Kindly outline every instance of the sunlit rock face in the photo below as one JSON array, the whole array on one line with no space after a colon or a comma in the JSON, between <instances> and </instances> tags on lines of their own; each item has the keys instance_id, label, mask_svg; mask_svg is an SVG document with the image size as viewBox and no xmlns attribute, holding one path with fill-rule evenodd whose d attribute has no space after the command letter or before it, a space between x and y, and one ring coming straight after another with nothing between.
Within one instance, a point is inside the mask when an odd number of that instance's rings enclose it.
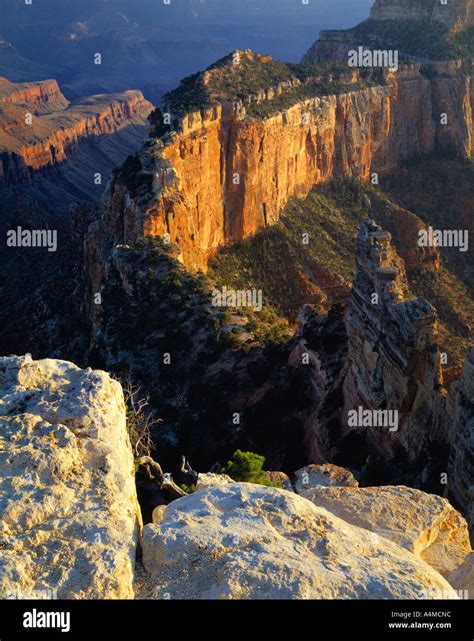
<instances>
[{"instance_id":1,"label":"sunlit rock face","mask_svg":"<svg viewBox=\"0 0 474 641\"><path fill-rule=\"evenodd\" d=\"M124 228L125 243L142 235L167 236L180 247L184 264L192 270L206 269L208 260L225 244L240 240L277 221L290 197L305 197L314 185L334 178L355 177L368 180L374 172L382 174L392 171L410 156L430 153L437 148L450 149L465 157L472 151L472 118L470 108L470 85L468 79L457 78L456 69L441 79L430 81L417 64L401 68L378 86L360 87L349 85L343 93L306 99L265 118L249 117L243 103L225 103L185 115L176 130L162 140L150 141L140 155L142 170L150 179L150 187L146 194L131 193L118 178L112 187L110 201L121 202L119 209L125 211ZM437 110L448 114L448 126L438 126Z\"/></svg>"},{"instance_id":2,"label":"sunlit rock face","mask_svg":"<svg viewBox=\"0 0 474 641\"><path fill-rule=\"evenodd\" d=\"M365 529L353 525L302 497L288 491L245 483L235 483L198 491L171 504L164 510L159 523L144 526L143 561L148 574L147 581L155 587L155 598L236 599L312 599L429 598L429 593L456 599L456 594L445 579L434 569L403 547L381 536L373 536Z\"/></svg>"},{"instance_id":3,"label":"sunlit rock face","mask_svg":"<svg viewBox=\"0 0 474 641\"><path fill-rule=\"evenodd\" d=\"M133 598L133 572L141 518L137 501L132 454L126 429L125 408L121 386L104 372L80 369L68 362L48 359L36 361L26 357L0 358L0 500L2 549L0 561L0 595L12 598L42 598L41 593L62 599L79 599Z\"/></svg>"},{"instance_id":4,"label":"sunlit rock face","mask_svg":"<svg viewBox=\"0 0 474 641\"><path fill-rule=\"evenodd\" d=\"M0 76L0 110L2 115L0 125L0 186L6 187L19 184L35 184L39 179L38 171L44 177L52 175L58 177L60 172L87 196L94 193L94 183L86 173L94 174L93 167L97 171L109 169L115 164L121 164L126 157L141 146L147 127L147 118L153 108L140 91L131 90L120 93L90 96L70 104L65 98L55 80L21 83L13 83ZM107 161L103 161L102 155L107 155Z\"/></svg>"},{"instance_id":5,"label":"sunlit rock face","mask_svg":"<svg viewBox=\"0 0 474 641\"><path fill-rule=\"evenodd\" d=\"M322 507L351 524L364 528L377 535L395 542L432 566L446 578L461 568L468 559L471 549L467 524L465 520L446 499L411 488L400 486L369 487L365 488L315 485L305 491L304 496L318 506Z\"/></svg>"}]
</instances>

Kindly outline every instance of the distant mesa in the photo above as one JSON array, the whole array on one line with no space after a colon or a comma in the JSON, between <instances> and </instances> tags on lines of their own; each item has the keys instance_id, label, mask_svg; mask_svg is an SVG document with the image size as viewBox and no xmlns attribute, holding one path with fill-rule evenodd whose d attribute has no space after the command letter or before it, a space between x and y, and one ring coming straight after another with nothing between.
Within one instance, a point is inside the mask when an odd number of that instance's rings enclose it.
<instances>
[{"instance_id":1,"label":"distant mesa","mask_svg":"<svg viewBox=\"0 0 474 641\"><path fill-rule=\"evenodd\" d=\"M390 49L399 51L401 59L409 62L414 60L427 61L455 60L462 59L466 62L474 57L474 0L452 0L447 4L442 4L437 0L376 0L369 18L351 29L322 31L318 39L303 58L304 62L331 60L347 61L347 51L359 45L369 49Z\"/></svg>"},{"instance_id":2,"label":"distant mesa","mask_svg":"<svg viewBox=\"0 0 474 641\"><path fill-rule=\"evenodd\" d=\"M91 171L87 178L78 174L67 179L78 186L78 197L87 197L93 190L93 166L98 172L102 169L110 172L114 165L119 164L142 144L145 134L148 116L153 108L140 91L133 90L115 94L104 94L84 98L71 104L62 93L56 80L52 79L34 82L15 83L0 77L0 185L33 184L38 179L37 172L56 168L79 157L84 150L84 144L89 144L88 154L81 159L81 166L91 166ZM113 145L109 144L111 135L118 135ZM97 145L105 145L105 149L98 150ZM90 148L91 141L95 141L95 148Z\"/></svg>"},{"instance_id":3,"label":"distant mesa","mask_svg":"<svg viewBox=\"0 0 474 641\"><path fill-rule=\"evenodd\" d=\"M66 109L70 103L60 91L57 81L52 79L35 82L14 83L0 76L0 103L4 104L8 104L31 109L35 115L42 115Z\"/></svg>"}]
</instances>

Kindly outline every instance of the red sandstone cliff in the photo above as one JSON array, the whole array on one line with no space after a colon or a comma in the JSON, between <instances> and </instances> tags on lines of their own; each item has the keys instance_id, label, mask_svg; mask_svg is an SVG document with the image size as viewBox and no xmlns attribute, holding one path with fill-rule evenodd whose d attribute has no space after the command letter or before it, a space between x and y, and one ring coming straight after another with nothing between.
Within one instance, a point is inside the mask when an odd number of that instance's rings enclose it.
<instances>
[{"instance_id":1,"label":"red sandstone cliff","mask_svg":"<svg viewBox=\"0 0 474 641\"><path fill-rule=\"evenodd\" d=\"M0 77L0 103L7 104L11 104L31 109L36 114L44 114L62 110L68 108L69 102L60 91L57 81L53 79L29 83L15 83Z\"/></svg>"},{"instance_id":2,"label":"red sandstone cliff","mask_svg":"<svg viewBox=\"0 0 474 641\"><path fill-rule=\"evenodd\" d=\"M56 81L16 84L0 78L0 185L9 185L21 182L33 182L35 172L60 164L67 160L88 140L112 134L130 127L145 125L152 106L139 91L129 91L119 94L92 96L70 105L59 90ZM27 114L31 115L31 125L27 120Z\"/></svg>"},{"instance_id":3,"label":"red sandstone cliff","mask_svg":"<svg viewBox=\"0 0 474 641\"><path fill-rule=\"evenodd\" d=\"M364 86L350 82L336 94L305 99L268 117L260 118L249 116L243 101L224 102L213 107L185 115L171 134L149 144L141 154L142 172L153 177L152 193L128 194L121 206L125 217L123 241L128 242L141 235L168 235L181 247L183 263L192 270L205 269L208 259L220 246L243 238L276 221L290 197L304 197L315 184L335 178L353 176L367 180L373 172L382 174L393 170L411 156L430 153L436 149L453 149L462 156L471 155L473 147L472 103L473 99L471 78L458 75L456 64L447 66L443 75L427 76L418 64L402 67L396 74L389 73L379 85ZM448 125L439 124L442 111L448 115ZM118 180L111 190L124 191Z\"/></svg>"}]
</instances>

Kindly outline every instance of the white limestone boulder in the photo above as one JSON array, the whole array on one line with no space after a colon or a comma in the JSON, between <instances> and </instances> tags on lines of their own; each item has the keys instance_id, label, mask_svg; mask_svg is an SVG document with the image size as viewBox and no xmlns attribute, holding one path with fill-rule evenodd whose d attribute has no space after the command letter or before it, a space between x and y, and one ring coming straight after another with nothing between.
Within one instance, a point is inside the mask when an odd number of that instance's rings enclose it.
<instances>
[{"instance_id":1,"label":"white limestone boulder","mask_svg":"<svg viewBox=\"0 0 474 641\"><path fill-rule=\"evenodd\" d=\"M154 598L179 599L416 599L428 591L446 598L458 598L447 581L429 565L398 545L381 537L374 540L367 536L367 531L349 524L298 495L280 489L245 483L234 483L197 492L175 501L165 508L161 523L145 525L143 541L143 563L148 575L147 586L154 584Z\"/></svg>"},{"instance_id":2,"label":"white limestone boulder","mask_svg":"<svg viewBox=\"0 0 474 641\"><path fill-rule=\"evenodd\" d=\"M199 473L196 485L196 491L229 484L236 482L228 474L203 473ZM280 471L265 471L265 474L268 480L274 483L278 483L284 489L292 492L292 486L288 475Z\"/></svg>"},{"instance_id":3,"label":"white limestone boulder","mask_svg":"<svg viewBox=\"0 0 474 641\"><path fill-rule=\"evenodd\" d=\"M438 496L403 486L387 486L363 488L315 486L305 493L306 498L318 506L324 508L351 524L368 530L375 535L391 540L425 561L447 578L460 566L471 549L467 524L461 514L455 510L447 500Z\"/></svg>"},{"instance_id":4,"label":"white limestone boulder","mask_svg":"<svg viewBox=\"0 0 474 641\"><path fill-rule=\"evenodd\" d=\"M133 459L126 429L125 408L121 386L104 372L80 369L71 363L51 359L35 361L27 357L0 358L0 598L32 598L47 595L68 599L89 598L133 598L133 571L140 521L134 478Z\"/></svg>"},{"instance_id":5,"label":"white limestone boulder","mask_svg":"<svg viewBox=\"0 0 474 641\"><path fill-rule=\"evenodd\" d=\"M229 484L235 482L231 477L225 474L205 473L199 473L196 485L196 491Z\"/></svg>"}]
</instances>

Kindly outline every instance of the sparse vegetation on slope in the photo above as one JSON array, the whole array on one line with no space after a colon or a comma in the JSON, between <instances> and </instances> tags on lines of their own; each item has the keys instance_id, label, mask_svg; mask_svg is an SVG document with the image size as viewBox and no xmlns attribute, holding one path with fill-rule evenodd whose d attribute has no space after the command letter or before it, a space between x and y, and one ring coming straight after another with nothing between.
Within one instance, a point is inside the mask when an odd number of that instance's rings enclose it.
<instances>
[{"instance_id":1,"label":"sparse vegetation on slope","mask_svg":"<svg viewBox=\"0 0 474 641\"><path fill-rule=\"evenodd\" d=\"M287 110L299 102L313 98L339 94L350 91L357 91L371 84L377 84L383 80L375 81L375 77L370 80L363 80L362 78L356 82L349 82L347 80L340 80L332 78L319 78L313 81L309 81L270 99L266 99L259 102L252 102L247 109L247 115L263 119L268 118L276 114Z\"/></svg>"},{"instance_id":2,"label":"sparse vegetation on slope","mask_svg":"<svg viewBox=\"0 0 474 641\"><path fill-rule=\"evenodd\" d=\"M236 449L262 452L271 469L290 469L302 463L302 418L310 405L307 381L302 372L288 365L290 343L269 337L252 339L249 346L243 342L224 309L213 307L211 303L212 284L204 275L190 275L173 256L173 247L147 237L129 248L116 248L110 273L103 295L105 301L102 333L94 354L97 364L140 386L163 421L151 429L158 459L166 469L176 469L183 453L199 469L207 469L217 461L226 461ZM250 335L265 335L265 323L256 313L252 320L254 328ZM232 421L236 411L240 416L238 425ZM128 283L126 293L123 287L124 282Z\"/></svg>"},{"instance_id":3,"label":"sparse vegetation on slope","mask_svg":"<svg viewBox=\"0 0 474 641\"><path fill-rule=\"evenodd\" d=\"M474 230L474 195L473 191L474 179L474 161L445 156L413 161L406 165L405 169L384 179L384 185L386 193L403 206L411 209L422 221L436 229L460 229L469 231L471 243ZM472 246L465 252L460 252L457 247L441 248L445 267L464 283L472 297L474 297L474 280L472 276L474 268L474 252Z\"/></svg>"},{"instance_id":4,"label":"sparse vegetation on slope","mask_svg":"<svg viewBox=\"0 0 474 641\"><path fill-rule=\"evenodd\" d=\"M301 100L313 97L338 93L347 90L349 84L352 89L374 82L382 82L382 78L376 75L372 78L361 79L359 83L353 83L349 77L347 65L335 62L309 63L286 63L248 52L240 52L237 59L232 53L211 66L204 72L195 74L183 80L178 88L164 96L163 103L177 115L208 108L222 101L244 101L250 96L261 95L284 84L286 85L282 92L269 99L254 101L247 107L248 115L264 118L289 107Z\"/></svg>"},{"instance_id":5,"label":"sparse vegetation on slope","mask_svg":"<svg viewBox=\"0 0 474 641\"><path fill-rule=\"evenodd\" d=\"M270 313L286 319L293 326L303 303L311 303L324 312L347 296L354 272L355 243L360 222L369 217L391 232L400 254L407 250L402 221L420 220L435 227L473 229L469 213L473 211L472 192L472 163L459 160L441 161L424 159L394 178L384 178L379 189L355 180L336 181L315 187L305 200L292 200L278 223L235 245L222 250L210 264L210 274L215 281L236 288L258 287L263 290L264 308ZM440 318L440 345L450 355L449 363L460 365L472 335L471 325L474 314L474 296L472 280L472 250L464 257L456 248L442 249L443 263L438 273L428 264L410 269L408 275L413 294L425 297L436 307ZM304 243L304 234L308 235L308 244ZM413 237L412 242L415 247L418 240ZM445 167L450 168L443 178Z\"/></svg>"},{"instance_id":6,"label":"sparse vegetation on slope","mask_svg":"<svg viewBox=\"0 0 474 641\"><path fill-rule=\"evenodd\" d=\"M471 58L474 54L474 29L470 28L454 34L444 25L439 22L430 20L377 20L369 19L344 32L353 37L354 45L370 47L376 49L395 49L399 51L403 59L411 57L432 60L444 60L460 58Z\"/></svg>"}]
</instances>

